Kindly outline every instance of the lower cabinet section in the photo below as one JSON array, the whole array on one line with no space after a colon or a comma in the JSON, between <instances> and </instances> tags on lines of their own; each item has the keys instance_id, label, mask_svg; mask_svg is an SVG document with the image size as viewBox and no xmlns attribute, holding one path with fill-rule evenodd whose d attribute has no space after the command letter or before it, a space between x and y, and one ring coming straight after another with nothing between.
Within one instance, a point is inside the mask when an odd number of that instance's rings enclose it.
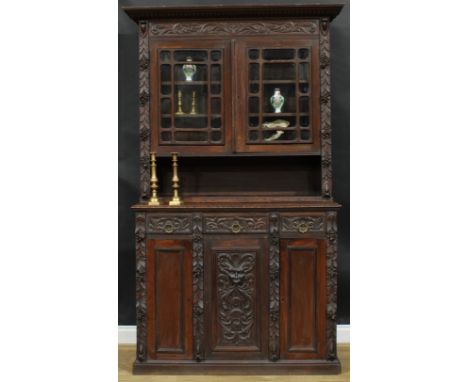
<instances>
[{"instance_id":1,"label":"lower cabinet section","mask_svg":"<svg viewBox=\"0 0 468 382\"><path fill-rule=\"evenodd\" d=\"M192 241L184 240L151 240L147 240L147 275L148 317L148 356L152 359L177 360L192 358Z\"/></svg>"}]
</instances>

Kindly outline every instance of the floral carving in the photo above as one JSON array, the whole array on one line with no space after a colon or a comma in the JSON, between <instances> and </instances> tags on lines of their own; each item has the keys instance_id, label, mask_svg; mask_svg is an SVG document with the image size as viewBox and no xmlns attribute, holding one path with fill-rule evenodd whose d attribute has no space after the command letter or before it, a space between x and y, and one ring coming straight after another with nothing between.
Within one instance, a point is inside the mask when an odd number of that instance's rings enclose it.
<instances>
[{"instance_id":1,"label":"floral carving","mask_svg":"<svg viewBox=\"0 0 468 382\"><path fill-rule=\"evenodd\" d=\"M337 300L337 235L336 212L327 212L327 262L327 323L326 327L327 341L327 358L330 360L335 360L337 356L336 349L336 322Z\"/></svg>"},{"instance_id":2,"label":"floral carving","mask_svg":"<svg viewBox=\"0 0 468 382\"><path fill-rule=\"evenodd\" d=\"M324 224L323 217L319 216L297 216L289 217L283 216L281 219L281 232L298 232L302 233L311 232L324 231Z\"/></svg>"},{"instance_id":3,"label":"floral carving","mask_svg":"<svg viewBox=\"0 0 468 382\"><path fill-rule=\"evenodd\" d=\"M135 231L136 243L136 301L137 335L137 359L140 361L145 361L147 354L146 340L147 338L147 316L146 293L146 254L145 231L145 213L136 213L136 227Z\"/></svg>"},{"instance_id":4,"label":"floral carving","mask_svg":"<svg viewBox=\"0 0 468 382\"><path fill-rule=\"evenodd\" d=\"M202 228L202 219L201 215L197 214L193 216L192 224L193 234L192 263L192 275L193 297L193 325L194 347L194 359L200 361L204 358L202 348L204 332L203 328L204 302L204 289L203 285L204 275L203 249Z\"/></svg>"},{"instance_id":5,"label":"floral carving","mask_svg":"<svg viewBox=\"0 0 468 382\"><path fill-rule=\"evenodd\" d=\"M260 217L256 218L252 217L214 217L207 216L205 219L205 232L229 233L252 232L267 232L267 224L268 222L266 217Z\"/></svg>"},{"instance_id":6,"label":"floral carving","mask_svg":"<svg viewBox=\"0 0 468 382\"><path fill-rule=\"evenodd\" d=\"M151 216L151 214L148 218L148 232L153 233L191 233L192 229L191 224L191 217L187 216L172 216L168 217L160 216Z\"/></svg>"},{"instance_id":7,"label":"floral carving","mask_svg":"<svg viewBox=\"0 0 468 382\"><path fill-rule=\"evenodd\" d=\"M152 24L151 31L152 35L157 36L200 35L256 35L275 34L314 34L318 31L317 21L286 21L282 22L278 21L272 22L264 21L266 22L238 22L234 23L226 22L206 22L202 23L196 22L172 23L156 23Z\"/></svg>"},{"instance_id":8,"label":"floral carving","mask_svg":"<svg viewBox=\"0 0 468 382\"><path fill-rule=\"evenodd\" d=\"M278 215L275 213L270 215L270 242L269 265L269 297L270 295L269 308L269 358L273 361L277 361L279 358L279 280L279 238Z\"/></svg>"},{"instance_id":9,"label":"floral carving","mask_svg":"<svg viewBox=\"0 0 468 382\"><path fill-rule=\"evenodd\" d=\"M254 299L255 285L255 270L256 264L255 257L255 253L229 253L217 253L217 286L218 322L220 326L220 343L224 345L249 345L253 344L253 333L252 329L255 321Z\"/></svg>"}]
</instances>

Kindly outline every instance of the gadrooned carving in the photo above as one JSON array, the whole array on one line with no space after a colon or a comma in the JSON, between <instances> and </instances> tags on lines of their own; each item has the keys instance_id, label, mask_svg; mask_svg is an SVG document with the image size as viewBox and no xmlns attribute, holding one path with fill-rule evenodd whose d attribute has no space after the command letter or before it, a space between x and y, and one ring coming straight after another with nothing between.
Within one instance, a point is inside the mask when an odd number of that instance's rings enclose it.
<instances>
[{"instance_id":1,"label":"gadrooned carving","mask_svg":"<svg viewBox=\"0 0 468 382\"><path fill-rule=\"evenodd\" d=\"M279 255L280 251L279 244L279 228L278 215L275 213L270 215L270 238L269 261L269 340L269 359L276 362L279 358L279 282L280 284L279 275Z\"/></svg>"},{"instance_id":2,"label":"gadrooned carving","mask_svg":"<svg viewBox=\"0 0 468 382\"><path fill-rule=\"evenodd\" d=\"M312 232L318 232L324 230L324 220L322 216L283 216L281 219L281 232L297 232L301 233Z\"/></svg>"},{"instance_id":3,"label":"gadrooned carving","mask_svg":"<svg viewBox=\"0 0 468 382\"><path fill-rule=\"evenodd\" d=\"M164 233L168 234L175 233L192 233L191 216L153 216L149 215L148 218L148 233Z\"/></svg>"},{"instance_id":4,"label":"gadrooned carving","mask_svg":"<svg viewBox=\"0 0 468 382\"><path fill-rule=\"evenodd\" d=\"M137 330L137 358L140 362L146 360L147 354L147 314L146 291L146 254L145 231L145 213L136 213L136 226L135 230L136 244L136 308Z\"/></svg>"},{"instance_id":5,"label":"gadrooned carving","mask_svg":"<svg viewBox=\"0 0 468 382\"><path fill-rule=\"evenodd\" d=\"M154 36L205 35L254 35L277 34L315 34L318 30L318 26L316 21L306 20L296 21L254 22L238 22L234 23L226 22L205 22L161 23L153 23L151 27L151 34Z\"/></svg>"},{"instance_id":6,"label":"gadrooned carving","mask_svg":"<svg viewBox=\"0 0 468 382\"><path fill-rule=\"evenodd\" d=\"M332 198L332 166L331 131L331 107L330 68L330 51L329 22L328 18L320 20L320 35L319 39L320 51L320 86L321 92L320 101L321 113L321 149L322 159L321 163L322 173L322 196Z\"/></svg>"},{"instance_id":7,"label":"gadrooned carving","mask_svg":"<svg viewBox=\"0 0 468 382\"><path fill-rule=\"evenodd\" d=\"M243 232L266 233L268 224L267 217L214 217L206 216L204 222L205 228L205 232L214 233L239 233Z\"/></svg>"},{"instance_id":8,"label":"gadrooned carving","mask_svg":"<svg viewBox=\"0 0 468 382\"><path fill-rule=\"evenodd\" d=\"M202 218L200 214L195 214L192 221L193 233L192 262L193 309L193 325L194 347L194 359L200 361L204 359L202 346L204 333L203 321L204 311L204 273L203 250L202 227Z\"/></svg>"},{"instance_id":9,"label":"gadrooned carving","mask_svg":"<svg viewBox=\"0 0 468 382\"><path fill-rule=\"evenodd\" d=\"M337 228L336 217L337 213L333 211L327 213L327 275L327 326L326 330L327 338L327 358L334 361L337 357L336 348L336 322L337 300Z\"/></svg>"},{"instance_id":10,"label":"gadrooned carving","mask_svg":"<svg viewBox=\"0 0 468 382\"><path fill-rule=\"evenodd\" d=\"M140 202L147 202L149 198L150 170L149 162L150 140L149 97L149 54L148 31L148 21L139 21L139 102L139 120L140 142Z\"/></svg>"},{"instance_id":11,"label":"gadrooned carving","mask_svg":"<svg viewBox=\"0 0 468 382\"><path fill-rule=\"evenodd\" d=\"M221 345L250 345L254 344L253 328L255 320L254 300L255 292L255 279L256 257L255 253L249 252L243 253L237 252L223 253L217 253L217 289L218 321L220 329L219 341Z\"/></svg>"}]
</instances>

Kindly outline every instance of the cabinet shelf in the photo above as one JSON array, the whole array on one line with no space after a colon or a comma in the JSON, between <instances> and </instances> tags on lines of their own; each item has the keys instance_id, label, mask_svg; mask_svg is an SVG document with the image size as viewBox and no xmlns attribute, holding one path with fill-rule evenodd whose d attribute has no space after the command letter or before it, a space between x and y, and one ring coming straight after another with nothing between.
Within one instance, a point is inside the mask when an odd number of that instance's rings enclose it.
<instances>
[{"instance_id":1,"label":"cabinet shelf","mask_svg":"<svg viewBox=\"0 0 468 382\"><path fill-rule=\"evenodd\" d=\"M219 114L194 114L196 115L190 114L186 114L180 115L174 114L174 117L177 118L198 118L215 117L221 117L221 115ZM172 115L170 114L162 114L161 117L166 118L171 118Z\"/></svg>"},{"instance_id":2,"label":"cabinet shelf","mask_svg":"<svg viewBox=\"0 0 468 382\"><path fill-rule=\"evenodd\" d=\"M220 81L172 81L174 82L168 81L164 81L160 83L163 85L172 85L170 84L179 85L208 85L209 83L212 84L220 84Z\"/></svg>"}]
</instances>

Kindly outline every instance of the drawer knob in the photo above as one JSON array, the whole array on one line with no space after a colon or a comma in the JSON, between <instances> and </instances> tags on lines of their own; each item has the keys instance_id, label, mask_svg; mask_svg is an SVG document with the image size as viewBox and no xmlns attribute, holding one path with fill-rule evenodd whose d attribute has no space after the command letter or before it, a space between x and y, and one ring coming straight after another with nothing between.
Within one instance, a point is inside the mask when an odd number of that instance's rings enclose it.
<instances>
[{"instance_id":1,"label":"drawer knob","mask_svg":"<svg viewBox=\"0 0 468 382\"><path fill-rule=\"evenodd\" d=\"M308 230L308 224L305 222L301 222L298 227L299 232L302 233L306 233Z\"/></svg>"},{"instance_id":2,"label":"drawer knob","mask_svg":"<svg viewBox=\"0 0 468 382\"><path fill-rule=\"evenodd\" d=\"M174 226L172 222L166 222L165 226L164 224L164 229L165 233L173 233L174 231Z\"/></svg>"},{"instance_id":3,"label":"drawer knob","mask_svg":"<svg viewBox=\"0 0 468 382\"><path fill-rule=\"evenodd\" d=\"M242 228L240 224L238 222L234 222L231 227L231 231L234 233L238 233L240 232Z\"/></svg>"}]
</instances>

